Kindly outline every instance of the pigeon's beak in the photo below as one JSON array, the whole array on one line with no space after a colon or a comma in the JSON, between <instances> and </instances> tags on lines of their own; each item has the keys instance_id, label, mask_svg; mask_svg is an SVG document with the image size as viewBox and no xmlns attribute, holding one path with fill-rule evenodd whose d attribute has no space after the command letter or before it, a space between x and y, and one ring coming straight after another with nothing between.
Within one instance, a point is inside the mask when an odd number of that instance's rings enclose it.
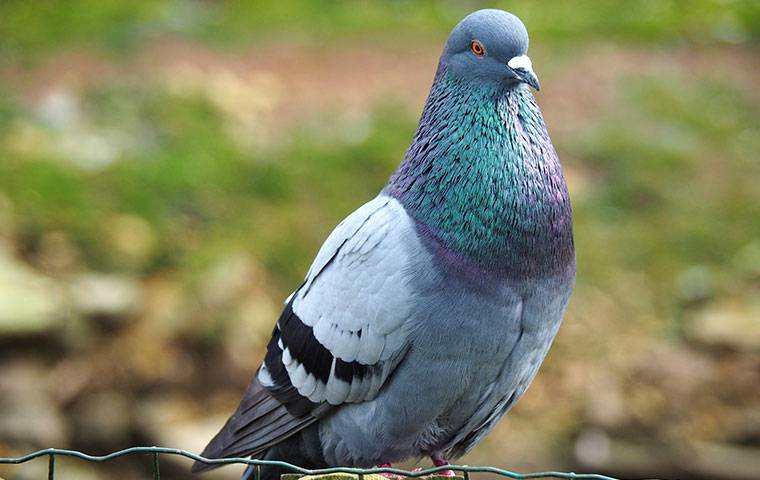
<instances>
[{"instance_id":1,"label":"pigeon's beak","mask_svg":"<svg viewBox=\"0 0 760 480\"><path fill-rule=\"evenodd\" d=\"M538 91L540 90L540 84L532 68L532 63L530 59L527 55L520 55L509 60L507 64L510 69L518 80L531 86Z\"/></svg>"}]
</instances>

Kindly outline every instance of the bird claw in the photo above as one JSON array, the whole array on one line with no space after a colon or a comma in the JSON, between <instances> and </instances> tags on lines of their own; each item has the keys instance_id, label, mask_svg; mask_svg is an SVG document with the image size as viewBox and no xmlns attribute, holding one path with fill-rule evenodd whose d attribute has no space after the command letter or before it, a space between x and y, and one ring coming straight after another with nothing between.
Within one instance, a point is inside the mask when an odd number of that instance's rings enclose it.
<instances>
[{"instance_id":1,"label":"bird claw","mask_svg":"<svg viewBox=\"0 0 760 480\"><path fill-rule=\"evenodd\" d=\"M379 475L391 479L397 479L402 478L398 475L393 473L387 472L380 472ZM379 464L374 468L392 468L392 464L390 463L384 463L380 464Z\"/></svg>"},{"instance_id":2,"label":"bird claw","mask_svg":"<svg viewBox=\"0 0 760 480\"><path fill-rule=\"evenodd\" d=\"M456 476L455 472L449 469L447 469L435 473L434 475L449 477L454 477ZM444 459L432 458L434 466L438 467L446 465L449 465L449 462ZM391 479L398 479L402 476L392 473L386 472L382 472L378 475ZM391 463L383 463L381 464L377 464L374 468L393 468ZM423 470L420 466L411 470L414 472L419 472Z\"/></svg>"},{"instance_id":3,"label":"bird claw","mask_svg":"<svg viewBox=\"0 0 760 480\"><path fill-rule=\"evenodd\" d=\"M431 457L434 466L437 467L449 465L448 461L442 458L435 457ZM454 477L456 476L455 472L449 469L445 469L438 472L435 474L437 475L449 477Z\"/></svg>"}]
</instances>

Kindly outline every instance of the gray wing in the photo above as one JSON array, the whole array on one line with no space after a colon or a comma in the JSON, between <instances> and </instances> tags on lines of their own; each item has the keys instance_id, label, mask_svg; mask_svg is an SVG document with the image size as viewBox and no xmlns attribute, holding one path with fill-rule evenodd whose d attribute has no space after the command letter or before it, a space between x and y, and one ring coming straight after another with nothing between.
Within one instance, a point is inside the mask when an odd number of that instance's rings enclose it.
<instances>
[{"instance_id":1,"label":"gray wing","mask_svg":"<svg viewBox=\"0 0 760 480\"><path fill-rule=\"evenodd\" d=\"M345 403L363 402L374 398L404 355L409 341L408 326L414 294L407 283L408 267L410 262L409 235L416 235L412 221L397 200L381 195L358 209L337 226L320 250L301 287L290 296L273 332L265 359L236 412L204 451L204 455L216 458L250 455L254 456L308 426L333 409ZM195 471L209 468L196 464Z\"/></svg>"}]
</instances>

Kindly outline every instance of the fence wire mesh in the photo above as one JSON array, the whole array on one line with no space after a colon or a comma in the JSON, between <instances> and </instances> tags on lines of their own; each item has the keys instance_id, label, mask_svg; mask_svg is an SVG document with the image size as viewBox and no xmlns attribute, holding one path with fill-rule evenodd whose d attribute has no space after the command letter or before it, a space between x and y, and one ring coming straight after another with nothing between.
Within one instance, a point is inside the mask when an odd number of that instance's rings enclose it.
<instances>
[{"instance_id":1,"label":"fence wire mesh","mask_svg":"<svg viewBox=\"0 0 760 480\"><path fill-rule=\"evenodd\" d=\"M0 458L0 464L22 464L43 457L48 457L48 480L54 480L56 473L56 456L72 457L91 462L103 462L130 455L149 454L152 458L152 472L154 480L160 480L160 455L177 456L212 465L241 464L254 465L254 480L260 480L260 466L273 466L283 468L294 473L309 475L344 473L357 475L361 480L364 475L383 473L388 473L410 478L416 478L433 474L447 469L462 473L465 480L469 480L469 473L486 473L513 479L532 479L551 478L581 480L619 480L612 477L598 474L578 474L571 472L557 472L553 471L529 473L518 473L490 466L449 465L420 470L410 471L393 468L372 468L366 469L346 467L336 467L321 469L308 469L282 461L239 458L209 459L185 450L161 447L133 447L100 456L94 456L78 451L52 448L38 451L20 457L10 458Z\"/></svg>"}]
</instances>

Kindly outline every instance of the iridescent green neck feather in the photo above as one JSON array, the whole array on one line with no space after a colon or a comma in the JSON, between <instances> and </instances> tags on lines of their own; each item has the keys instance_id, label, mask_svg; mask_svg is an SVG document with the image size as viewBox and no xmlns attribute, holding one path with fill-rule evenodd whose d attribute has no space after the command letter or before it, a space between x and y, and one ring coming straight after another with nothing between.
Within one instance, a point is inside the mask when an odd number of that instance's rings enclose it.
<instances>
[{"instance_id":1,"label":"iridescent green neck feather","mask_svg":"<svg viewBox=\"0 0 760 480\"><path fill-rule=\"evenodd\" d=\"M418 223L420 230L436 244L443 255L459 257L484 270L520 277L553 275L571 270L574 263L571 210L566 186L559 161L548 136L539 108L527 86L504 86L488 82L476 83L450 78L442 65L437 74L416 133L403 161L391 178L385 192L399 200Z\"/></svg>"}]
</instances>

